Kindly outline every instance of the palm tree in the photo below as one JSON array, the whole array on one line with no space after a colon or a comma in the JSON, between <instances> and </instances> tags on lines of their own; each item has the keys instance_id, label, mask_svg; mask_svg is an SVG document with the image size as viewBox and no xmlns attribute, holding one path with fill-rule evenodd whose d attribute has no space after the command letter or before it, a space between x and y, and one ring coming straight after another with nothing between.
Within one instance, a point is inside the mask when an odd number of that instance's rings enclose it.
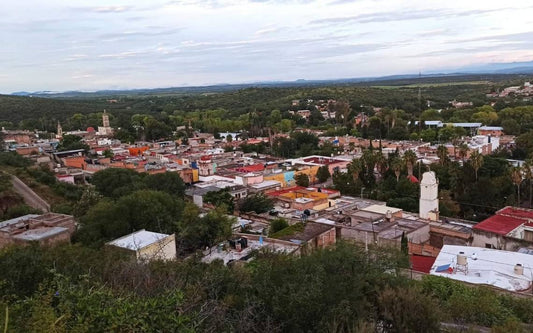
<instances>
[{"instance_id":1,"label":"palm tree","mask_svg":"<svg viewBox=\"0 0 533 333\"><path fill-rule=\"evenodd\" d=\"M382 180L388 168L388 161L380 151L378 151L375 155L375 162L380 176Z\"/></svg>"},{"instance_id":2,"label":"palm tree","mask_svg":"<svg viewBox=\"0 0 533 333\"><path fill-rule=\"evenodd\" d=\"M417 160L417 157L415 152L409 149L410 150L405 151L403 157L405 163L407 167L408 175L411 176L413 175L413 167Z\"/></svg>"},{"instance_id":3,"label":"palm tree","mask_svg":"<svg viewBox=\"0 0 533 333\"><path fill-rule=\"evenodd\" d=\"M469 148L467 144L465 143L463 143L459 145L459 149L458 154L461 159L464 165L464 162L468 154Z\"/></svg>"},{"instance_id":4,"label":"palm tree","mask_svg":"<svg viewBox=\"0 0 533 333\"><path fill-rule=\"evenodd\" d=\"M448 160L448 149L443 145L439 145L437 149L437 155L439 158L439 163L442 165L446 164Z\"/></svg>"},{"instance_id":5,"label":"palm tree","mask_svg":"<svg viewBox=\"0 0 533 333\"><path fill-rule=\"evenodd\" d=\"M399 181L399 178L401 171L403 165L401 159L397 157L396 157L394 158L393 158L390 164L396 176L397 182Z\"/></svg>"},{"instance_id":6,"label":"palm tree","mask_svg":"<svg viewBox=\"0 0 533 333\"><path fill-rule=\"evenodd\" d=\"M364 168L366 169L365 174L369 176L369 177L373 177L374 175L374 170L376 163L376 157L373 152L372 150L368 149L364 151L361 158L363 165Z\"/></svg>"},{"instance_id":7,"label":"palm tree","mask_svg":"<svg viewBox=\"0 0 533 333\"><path fill-rule=\"evenodd\" d=\"M359 177L359 175L362 170L363 165L362 164L361 160L357 158L353 158L353 159L348 165L348 170L352 175L354 181L356 181Z\"/></svg>"},{"instance_id":8,"label":"palm tree","mask_svg":"<svg viewBox=\"0 0 533 333\"><path fill-rule=\"evenodd\" d=\"M520 185L523 180L522 172L522 168L518 166L511 168L511 177L512 181L517 187L517 206L520 206Z\"/></svg>"},{"instance_id":9,"label":"palm tree","mask_svg":"<svg viewBox=\"0 0 533 333\"><path fill-rule=\"evenodd\" d=\"M470 156L470 162L475 171L475 175L476 181L477 183L478 177L478 171L481 167L483 164L483 155L482 155L477 151L473 151Z\"/></svg>"},{"instance_id":10,"label":"palm tree","mask_svg":"<svg viewBox=\"0 0 533 333\"><path fill-rule=\"evenodd\" d=\"M531 159L527 159L523 165L522 167L523 169L524 178L528 180L529 186L529 208L531 208L532 202L532 192L533 188L532 187L533 173L532 169L533 165L533 161Z\"/></svg>"}]
</instances>

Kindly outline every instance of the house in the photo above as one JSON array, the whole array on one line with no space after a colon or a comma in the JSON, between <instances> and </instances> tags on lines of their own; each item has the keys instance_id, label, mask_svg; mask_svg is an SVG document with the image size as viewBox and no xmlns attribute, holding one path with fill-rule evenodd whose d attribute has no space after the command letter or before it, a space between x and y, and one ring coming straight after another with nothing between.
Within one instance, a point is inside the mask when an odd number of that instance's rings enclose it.
<instances>
[{"instance_id":1,"label":"house","mask_svg":"<svg viewBox=\"0 0 533 333\"><path fill-rule=\"evenodd\" d=\"M294 224L271 235L270 236L274 238L292 242L293 243L301 245L302 247L301 251L305 254L314 249L327 247L336 243L336 235L335 226L326 224L313 222L310 221L305 223L300 223Z\"/></svg>"},{"instance_id":2,"label":"house","mask_svg":"<svg viewBox=\"0 0 533 333\"><path fill-rule=\"evenodd\" d=\"M298 109L297 114L300 116L305 119L309 119L310 115L311 115L311 111L309 110L299 110Z\"/></svg>"},{"instance_id":3,"label":"house","mask_svg":"<svg viewBox=\"0 0 533 333\"><path fill-rule=\"evenodd\" d=\"M218 260L222 260L225 265L226 265L238 262L246 262L252 259L257 251L266 251L296 255L300 255L300 245L287 241L266 237L262 235L257 235L238 233L234 233L233 238L225 242L223 242L203 252L204 257L202 259L203 262L209 263Z\"/></svg>"},{"instance_id":4,"label":"house","mask_svg":"<svg viewBox=\"0 0 533 333\"><path fill-rule=\"evenodd\" d=\"M503 127L497 126L482 126L478 128L478 135L493 136L499 137L503 135Z\"/></svg>"},{"instance_id":5,"label":"house","mask_svg":"<svg viewBox=\"0 0 533 333\"><path fill-rule=\"evenodd\" d=\"M473 284L489 285L494 287L516 292L526 291L531 288L533 272L533 256L529 254L476 247L445 245L440 252L429 274L448 278Z\"/></svg>"},{"instance_id":6,"label":"house","mask_svg":"<svg viewBox=\"0 0 533 333\"><path fill-rule=\"evenodd\" d=\"M72 235L76 229L76 225L73 216L54 213L47 213L42 215L29 214L16 218L0 222L0 248L11 245L20 244L27 244L35 241L41 245L51 245L59 243L69 242Z\"/></svg>"},{"instance_id":7,"label":"house","mask_svg":"<svg viewBox=\"0 0 533 333\"><path fill-rule=\"evenodd\" d=\"M289 208L303 211L304 210L321 210L330 206L328 196L326 193L317 192L299 187L292 187L289 191L285 190L275 191L266 194L272 198L283 208Z\"/></svg>"},{"instance_id":8,"label":"house","mask_svg":"<svg viewBox=\"0 0 533 333\"><path fill-rule=\"evenodd\" d=\"M458 108L462 108L474 106L472 102L459 102L455 100L449 102L453 107Z\"/></svg>"},{"instance_id":9,"label":"house","mask_svg":"<svg viewBox=\"0 0 533 333\"><path fill-rule=\"evenodd\" d=\"M499 210L492 216L473 226L473 239L472 246L514 251L521 247L533 247L533 209L521 208L508 206Z\"/></svg>"},{"instance_id":10,"label":"house","mask_svg":"<svg viewBox=\"0 0 533 333\"><path fill-rule=\"evenodd\" d=\"M135 255L138 261L163 260L171 260L176 259L176 251L175 234L168 235L166 234L151 232L143 229L114 240L107 243L107 245L116 247Z\"/></svg>"}]
</instances>

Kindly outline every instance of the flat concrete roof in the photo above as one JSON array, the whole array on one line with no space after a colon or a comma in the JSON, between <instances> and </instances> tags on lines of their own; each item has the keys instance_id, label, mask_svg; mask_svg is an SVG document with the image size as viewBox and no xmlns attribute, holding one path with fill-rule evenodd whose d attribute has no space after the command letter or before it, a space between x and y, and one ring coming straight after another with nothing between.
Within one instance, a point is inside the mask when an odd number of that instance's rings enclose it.
<instances>
[{"instance_id":1,"label":"flat concrete roof","mask_svg":"<svg viewBox=\"0 0 533 333\"><path fill-rule=\"evenodd\" d=\"M45 228L30 229L19 234L13 236L14 239L29 241L40 241L57 235L69 231L68 228L60 227L47 227Z\"/></svg>"},{"instance_id":2,"label":"flat concrete roof","mask_svg":"<svg viewBox=\"0 0 533 333\"><path fill-rule=\"evenodd\" d=\"M133 233L114 240L106 244L132 250L138 250L148 246L157 242L171 235L159 233L151 232L143 229Z\"/></svg>"}]
</instances>

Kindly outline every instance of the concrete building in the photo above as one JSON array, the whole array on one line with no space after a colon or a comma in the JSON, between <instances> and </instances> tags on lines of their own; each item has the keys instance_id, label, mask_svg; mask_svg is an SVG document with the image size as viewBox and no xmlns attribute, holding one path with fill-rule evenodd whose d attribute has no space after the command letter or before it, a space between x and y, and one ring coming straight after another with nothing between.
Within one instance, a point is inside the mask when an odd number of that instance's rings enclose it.
<instances>
[{"instance_id":1,"label":"concrete building","mask_svg":"<svg viewBox=\"0 0 533 333\"><path fill-rule=\"evenodd\" d=\"M31 214L5 221L0 222L0 248L11 245L22 244L27 244L31 242L36 242L42 245L51 245L70 241L71 236L76 229L76 225L73 216L53 213L48 213L41 215Z\"/></svg>"},{"instance_id":2,"label":"concrete building","mask_svg":"<svg viewBox=\"0 0 533 333\"><path fill-rule=\"evenodd\" d=\"M291 242L302 246L301 250L303 254L318 248L323 248L332 245L336 243L336 231L334 226L326 224L313 222L308 222L304 223L299 223L288 227L270 236L275 238Z\"/></svg>"},{"instance_id":3,"label":"concrete building","mask_svg":"<svg viewBox=\"0 0 533 333\"><path fill-rule=\"evenodd\" d=\"M225 265L231 264L237 262L246 262L252 259L256 251L266 251L296 255L300 255L300 245L295 243L278 239L270 238L259 235L236 233L232 239L217 245L203 252L204 257L202 259L203 262L209 263L218 260L222 260Z\"/></svg>"},{"instance_id":4,"label":"concrete building","mask_svg":"<svg viewBox=\"0 0 533 333\"><path fill-rule=\"evenodd\" d=\"M107 243L107 245L116 247L133 254L134 254L138 261L163 260L172 260L176 259L176 251L175 234L170 235L152 232L143 229Z\"/></svg>"},{"instance_id":5,"label":"concrete building","mask_svg":"<svg viewBox=\"0 0 533 333\"><path fill-rule=\"evenodd\" d=\"M424 173L421 180L420 185L419 213L419 216L424 219L435 221L439 220L439 211L438 188L438 181L435 172L431 171Z\"/></svg>"},{"instance_id":6,"label":"concrete building","mask_svg":"<svg viewBox=\"0 0 533 333\"><path fill-rule=\"evenodd\" d=\"M528 209L508 206L499 210L492 216L473 226L473 239L472 246L506 250L511 251L515 251L519 248L524 247L533 247L533 209Z\"/></svg>"}]
</instances>

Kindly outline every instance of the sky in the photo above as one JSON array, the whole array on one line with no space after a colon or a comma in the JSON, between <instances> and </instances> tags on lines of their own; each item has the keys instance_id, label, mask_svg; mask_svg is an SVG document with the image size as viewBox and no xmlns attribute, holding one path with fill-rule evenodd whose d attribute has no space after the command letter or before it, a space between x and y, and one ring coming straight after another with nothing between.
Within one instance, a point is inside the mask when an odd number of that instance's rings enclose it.
<instances>
[{"instance_id":1,"label":"sky","mask_svg":"<svg viewBox=\"0 0 533 333\"><path fill-rule=\"evenodd\" d=\"M460 68L471 64L533 60L533 2L529 0L502 1L482 0L233 0L101 1L97 0L1 0L0 5L0 93L19 91L51 91L150 88L282 80L351 78L413 73Z\"/></svg>"}]
</instances>

